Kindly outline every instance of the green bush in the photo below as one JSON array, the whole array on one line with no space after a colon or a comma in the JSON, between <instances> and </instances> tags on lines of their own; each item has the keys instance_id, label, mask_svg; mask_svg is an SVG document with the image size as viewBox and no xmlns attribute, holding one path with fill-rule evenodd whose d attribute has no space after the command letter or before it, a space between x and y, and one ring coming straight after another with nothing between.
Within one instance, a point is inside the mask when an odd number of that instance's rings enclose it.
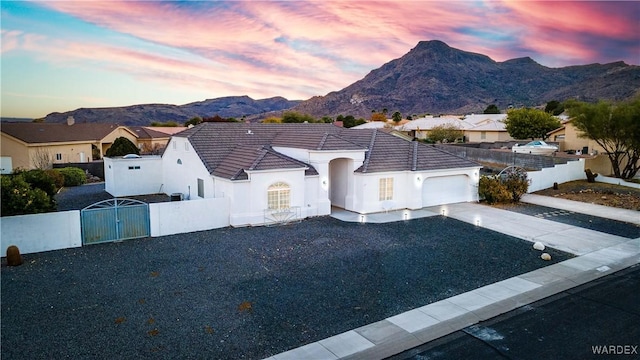
<instances>
[{"instance_id":1,"label":"green bush","mask_svg":"<svg viewBox=\"0 0 640 360\"><path fill-rule=\"evenodd\" d=\"M499 178L492 176L481 176L479 183L479 195L486 200L489 204L509 202L512 199L511 194L507 188L502 182Z\"/></svg>"},{"instance_id":2,"label":"green bush","mask_svg":"<svg viewBox=\"0 0 640 360\"><path fill-rule=\"evenodd\" d=\"M138 154L139 156L140 151L136 145L128 139L124 137L119 137L114 140L112 145L106 150L105 156L109 157L122 156L130 154Z\"/></svg>"},{"instance_id":3,"label":"green bush","mask_svg":"<svg viewBox=\"0 0 640 360\"><path fill-rule=\"evenodd\" d=\"M61 174L64 179L64 186L70 187L71 186L78 186L86 183L86 174L82 169L74 167L64 167L66 168L54 169Z\"/></svg>"},{"instance_id":4,"label":"green bush","mask_svg":"<svg viewBox=\"0 0 640 360\"><path fill-rule=\"evenodd\" d=\"M1 216L7 216L40 213L55 211L55 204L46 192L38 188L32 188L25 180L21 174L16 175L4 175L0 176L1 187Z\"/></svg>"},{"instance_id":5,"label":"green bush","mask_svg":"<svg viewBox=\"0 0 640 360\"><path fill-rule=\"evenodd\" d=\"M48 196L53 197L57 192L59 188L56 184L56 181L51 177L47 171L39 169L29 170L15 174L21 176L32 188L38 188L46 192Z\"/></svg>"}]
</instances>

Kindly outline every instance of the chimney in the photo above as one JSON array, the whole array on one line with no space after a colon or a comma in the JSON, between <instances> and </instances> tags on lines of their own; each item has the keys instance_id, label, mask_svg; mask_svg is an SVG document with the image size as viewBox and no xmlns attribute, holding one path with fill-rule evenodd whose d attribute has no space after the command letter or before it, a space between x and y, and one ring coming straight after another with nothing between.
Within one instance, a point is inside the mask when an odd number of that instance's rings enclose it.
<instances>
[{"instance_id":1,"label":"chimney","mask_svg":"<svg viewBox=\"0 0 640 360\"><path fill-rule=\"evenodd\" d=\"M68 126L70 126L74 125L75 121L73 117L74 116L69 116L66 121Z\"/></svg>"}]
</instances>

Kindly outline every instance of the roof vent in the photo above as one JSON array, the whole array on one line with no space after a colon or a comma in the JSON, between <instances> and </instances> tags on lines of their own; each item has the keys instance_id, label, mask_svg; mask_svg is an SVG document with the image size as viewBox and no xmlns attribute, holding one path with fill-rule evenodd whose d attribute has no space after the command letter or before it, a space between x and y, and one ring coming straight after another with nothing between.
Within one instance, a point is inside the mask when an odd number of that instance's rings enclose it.
<instances>
[{"instance_id":1,"label":"roof vent","mask_svg":"<svg viewBox=\"0 0 640 360\"><path fill-rule=\"evenodd\" d=\"M248 129L246 134L250 135L253 134L252 130L250 129Z\"/></svg>"}]
</instances>

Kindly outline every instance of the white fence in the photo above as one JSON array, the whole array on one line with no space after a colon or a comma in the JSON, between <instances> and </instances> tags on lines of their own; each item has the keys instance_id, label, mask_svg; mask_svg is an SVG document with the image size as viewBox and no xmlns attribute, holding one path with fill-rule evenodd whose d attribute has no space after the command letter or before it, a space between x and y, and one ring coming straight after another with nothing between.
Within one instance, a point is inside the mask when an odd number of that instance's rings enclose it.
<instances>
[{"instance_id":1,"label":"white fence","mask_svg":"<svg viewBox=\"0 0 640 360\"><path fill-rule=\"evenodd\" d=\"M229 203L228 198L209 198L187 201L179 201L149 204L150 210L150 225L152 237L214 229L229 226Z\"/></svg>"},{"instance_id":2,"label":"white fence","mask_svg":"<svg viewBox=\"0 0 640 360\"><path fill-rule=\"evenodd\" d=\"M79 210L71 211L1 217L0 246L2 256L6 256L6 249L12 245L17 246L22 254L34 253L82 246L81 221ZM151 233L152 237L214 229L229 226L229 203L227 198L212 198L189 201L180 201L149 204Z\"/></svg>"},{"instance_id":3,"label":"white fence","mask_svg":"<svg viewBox=\"0 0 640 360\"><path fill-rule=\"evenodd\" d=\"M549 188L553 186L553 184L557 182L558 184L570 181L586 179L586 176L584 172L584 159L580 159L577 161L571 161L566 164L560 164L550 168L544 168L538 171L532 171L528 172L528 177L531 181L528 190L529 193Z\"/></svg>"},{"instance_id":4,"label":"white fence","mask_svg":"<svg viewBox=\"0 0 640 360\"><path fill-rule=\"evenodd\" d=\"M2 252L2 256L6 256L6 249L12 245L16 245L22 254L39 252L69 248L78 247L82 246L81 234L80 213L77 209L72 211L38 214L13 216L0 218L0 241Z\"/></svg>"},{"instance_id":5,"label":"white fence","mask_svg":"<svg viewBox=\"0 0 640 360\"><path fill-rule=\"evenodd\" d=\"M608 183L609 184L622 185L627 187L636 188L640 189L640 184L626 181L622 179L618 178L603 176L599 174L596 178L595 177L596 182Z\"/></svg>"}]
</instances>

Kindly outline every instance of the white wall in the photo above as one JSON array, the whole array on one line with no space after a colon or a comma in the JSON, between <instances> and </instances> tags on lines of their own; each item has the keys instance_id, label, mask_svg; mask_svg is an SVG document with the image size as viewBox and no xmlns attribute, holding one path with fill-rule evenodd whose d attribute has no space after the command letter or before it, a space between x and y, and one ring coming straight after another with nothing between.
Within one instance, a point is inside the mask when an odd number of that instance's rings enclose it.
<instances>
[{"instance_id":1,"label":"white wall","mask_svg":"<svg viewBox=\"0 0 640 360\"><path fill-rule=\"evenodd\" d=\"M187 201L178 201L159 203L153 203L149 204L150 218L150 228L152 237L207 230L229 226L229 203L228 198L210 198Z\"/></svg>"},{"instance_id":2,"label":"white wall","mask_svg":"<svg viewBox=\"0 0 640 360\"><path fill-rule=\"evenodd\" d=\"M544 168L539 171L534 171L528 172L528 177L531 181L527 192L530 193L552 187L554 182L560 183L587 178L584 172L584 159L580 159L577 161L571 161L566 164L559 164L551 168Z\"/></svg>"},{"instance_id":3,"label":"white wall","mask_svg":"<svg viewBox=\"0 0 640 360\"><path fill-rule=\"evenodd\" d=\"M230 207L231 211L230 216L230 225L235 226L258 225L265 223L265 209L267 209L267 191L270 185L280 182L287 183L290 187L290 207L299 207L306 212L307 204L305 197L306 193L305 169L289 169L287 170L263 171L253 171L249 172L250 181L241 182L237 181L232 184L232 191Z\"/></svg>"},{"instance_id":4,"label":"white wall","mask_svg":"<svg viewBox=\"0 0 640 360\"><path fill-rule=\"evenodd\" d=\"M396 172L365 174L355 174L355 194L353 206L350 210L365 214L379 212L388 210L407 209L419 209L423 207L422 190L425 180L431 177L443 177L457 175L466 175L469 180L467 187L458 190L465 193L467 201L478 201L478 196L477 187L479 179L479 172L480 166L476 168L435 170L429 171L414 171ZM385 204L379 200L379 182L381 178L394 178L393 200L389 203ZM393 206L390 208L384 206L389 204Z\"/></svg>"},{"instance_id":5,"label":"white wall","mask_svg":"<svg viewBox=\"0 0 640 360\"><path fill-rule=\"evenodd\" d=\"M600 174L595 178L595 182L599 182L612 184L625 186L633 188L637 188L640 189L640 184L626 181L622 179L618 178L604 176Z\"/></svg>"},{"instance_id":6,"label":"white wall","mask_svg":"<svg viewBox=\"0 0 640 360\"><path fill-rule=\"evenodd\" d=\"M1 157L0 158L0 174L10 174L13 172L12 159L10 156L3 156Z\"/></svg>"},{"instance_id":7,"label":"white wall","mask_svg":"<svg viewBox=\"0 0 640 360\"><path fill-rule=\"evenodd\" d=\"M204 198L211 198L215 197L214 190L214 182L213 178L192 147L188 139L179 137L172 137L162 157L162 176L163 182L162 186L163 192L170 195L174 193L179 193L183 194L184 199L198 199L198 179L204 180Z\"/></svg>"},{"instance_id":8,"label":"white wall","mask_svg":"<svg viewBox=\"0 0 640 360\"><path fill-rule=\"evenodd\" d=\"M121 158L104 158L105 186L105 190L113 196L118 197L162 193L162 159L158 156L151 155L138 158L125 159Z\"/></svg>"},{"instance_id":9,"label":"white wall","mask_svg":"<svg viewBox=\"0 0 640 360\"><path fill-rule=\"evenodd\" d=\"M80 219L80 211L75 210L71 211L59 212L4 217L0 218L0 241L2 252L2 256L5 256L7 248L12 245L16 245L22 254L32 253L76 247L80 247L82 243Z\"/></svg>"}]
</instances>

